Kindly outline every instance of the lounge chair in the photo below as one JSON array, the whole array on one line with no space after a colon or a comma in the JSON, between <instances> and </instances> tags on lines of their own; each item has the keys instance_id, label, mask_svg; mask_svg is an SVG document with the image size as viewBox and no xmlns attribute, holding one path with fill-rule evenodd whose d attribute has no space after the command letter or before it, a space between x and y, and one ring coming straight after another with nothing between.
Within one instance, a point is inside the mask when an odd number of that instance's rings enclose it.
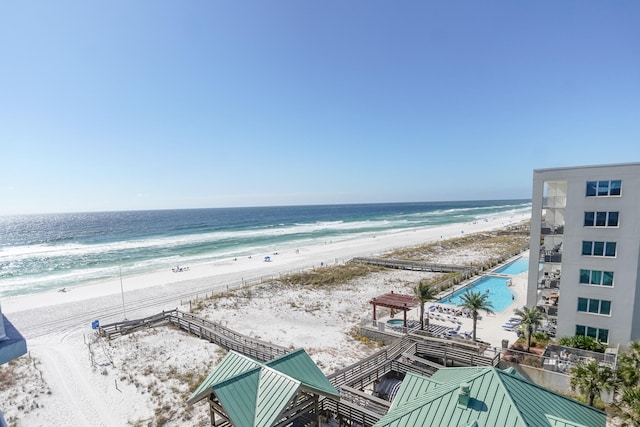
<instances>
[{"instance_id":1,"label":"lounge chair","mask_svg":"<svg viewBox=\"0 0 640 427\"><path fill-rule=\"evenodd\" d=\"M457 336L460 329L460 325L455 329L451 329L446 333L450 336Z\"/></svg>"}]
</instances>

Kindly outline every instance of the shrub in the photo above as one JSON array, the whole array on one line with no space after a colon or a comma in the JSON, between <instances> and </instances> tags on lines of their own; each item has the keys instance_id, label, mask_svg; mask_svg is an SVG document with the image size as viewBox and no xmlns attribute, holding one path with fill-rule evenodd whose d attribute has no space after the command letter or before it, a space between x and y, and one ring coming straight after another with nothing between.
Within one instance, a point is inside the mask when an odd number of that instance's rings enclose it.
<instances>
[{"instance_id":1,"label":"shrub","mask_svg":"<svg viewBox=\"0 0 640 427\"><path fill-rule=\"evenodd\" d=\"M586 336L574 336L572 337L562 337L558 339L558 344L569 347L591 351L595 352L604 353L607 347L603 344L595 340L594 338Z\"/></svg>"}]
</instances>

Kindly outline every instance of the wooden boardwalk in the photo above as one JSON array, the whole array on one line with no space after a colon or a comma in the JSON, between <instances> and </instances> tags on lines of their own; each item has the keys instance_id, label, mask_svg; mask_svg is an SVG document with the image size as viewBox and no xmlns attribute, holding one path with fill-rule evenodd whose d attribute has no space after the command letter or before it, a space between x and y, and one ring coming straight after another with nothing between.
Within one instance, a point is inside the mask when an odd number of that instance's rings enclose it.
<instances>
[{"instance_id":1,"label":"wooden boardwalk","mask_svg":"<svg viewBox=\"0 0 640 427\"><path fill-rule=\"evenodd\" d=\"M464 266L443 264L438 264L414 261L407 261L383 258L365 257L355 257L349 262L352 262L380 266L390 268L417 271L440 272L470 272L474 269L468 266Z\"/></svg>"},{"instance_id":2,"label":"wooden boardwalk","mask_svg":"<svg viewBox=\"0 0 640 427\"><path fill-rule=\"evenodd\" d=\"M243 335L221 325L202 318L176 309L176 310L167 311L141 319L114 323L99 327L100 334L110 339L133 332L137 330L163 324L172 324L187 332L227 349L264 361L268 361L288 353L290 349Z\"/></svg>"},{"instance_id":3,"label":"wooden boardwalk","mask_svg":"<svg viewBox=\"0 0 640 427\"><path fill-rule=\"evenodd\" d=\"M361 391L391 372L403 375L410 372L425 376L431 376L440 368L448 365L467 366L498 366L499 354L493 358L481 355L475 346L453 341L408 334L376 353L328 376L329 381L340 391L341 399L322 398L319 403L321 408L364 426L371 426L387 413L391 403ZM142 329L165 324L172 324L187 332L220 346L263 361L268 361L274 358L289 353L289 349L242 335L218 324L188 313L177 310L171 310L141 319L114 323L99 327L99 334L110 339ZM310 396L309 404L313 403Z\"/></svg>"}]
</instances>

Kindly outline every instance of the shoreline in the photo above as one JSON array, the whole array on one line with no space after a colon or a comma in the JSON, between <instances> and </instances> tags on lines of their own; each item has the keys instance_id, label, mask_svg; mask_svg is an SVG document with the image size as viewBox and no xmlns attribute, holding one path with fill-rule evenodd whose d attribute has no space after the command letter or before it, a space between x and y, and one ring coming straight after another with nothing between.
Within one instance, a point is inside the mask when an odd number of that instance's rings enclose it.
<instances>
[{"instance_id":1,"label":"shoreline","mask_svg":"<svg viewBox=\"0 0 640 427\"><path fill-rule=\"evenodd\" d=\"M175 300L185 299L189 293L222 291L231 286L312 268L344 262L356 256L378 255L395 249L414 246L458 237L464 234L490 231L517 224L530 219L528 214L494 217L486 222L467 223L395 232L308 246L281 252L257 254L254 256L188 265L189 269L183 272L159 271L123 277L121 282L119 277L67 289L66 292L50 291L4 298L1 301L4 314L13 314L37 308L50 308L57 305L72 303L99 298L113 300L116 295L120 301L124 293L125 305L128 297L136 301L140 291L152 288L160 289L168 287L178 288L180 293ZM269 262L264 261L265 256L271 257Z\"/></svg>"}]
</instances>

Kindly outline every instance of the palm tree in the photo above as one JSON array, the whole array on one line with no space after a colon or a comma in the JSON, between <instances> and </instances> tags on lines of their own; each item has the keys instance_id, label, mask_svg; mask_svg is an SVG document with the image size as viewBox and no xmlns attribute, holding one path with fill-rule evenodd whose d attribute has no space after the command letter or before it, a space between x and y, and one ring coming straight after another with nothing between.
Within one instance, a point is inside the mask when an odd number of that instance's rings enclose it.
<instances>
[{"instance_id":1,"label":"palm tree","mask_svg":"<svg viewBox=\"0 0 640 427\"><path fill-rule=\"evenodd\" d=\"M635 341L630 344L628 349L621 354L618 361L617 374L618 377L625 386L640 386L640 341Z\"/></svg>"},{"instance_id":2,"label":"palm tree","mask_svg":"<svg viewBox=\"0 0 640 427\"><path fill-rule=\"evenodd\" d=\"M424 321L425 303L430 300L434 299L438 292L436 288L427 282L421 281L413 288L414 296L420 303L420 316L421 330L424 330ZM427 331L429 327L429 321L427 315Z\"/></svg>"},{"instance_id":3,"label":"palm tree","mask_svg":"<svg viewBox=\"0 0 640 427\"><path fill-rule=\"evenodd\" d=\"M622 426L636 426L640 425L640 387L636 386L623 386L621 391L619 392L620 400L616 406L621 410L621 419L626 422Z\"/></svg>"},{"instance_id":4,"label":"palm tree","mask_svg":"<svg viewBox=\"0 0 640 427\"><path fill-rule=\"evenodd\" d=\"M578 363L570 370L570 383L572 391L578 390L583 396L587 397L588 404L593 407L595 397L600 395L604 391L609 391L614 389L614 378L613 371L607 366L601 367L597 360L593 359L588 364Z\"/></svg>"},{"instance_id":5,"label":"palm tree","mask_svg":"<svg viewBox=\"0 0 640 427\"><path fill-rule=\"evenodd\" d=\"M619 357L617 366L616 375L620 383L620 389L618 392L619 400L616 405L622 412L621 418L626 422L622 425L638 426L640 423L640 341L634 341L629 346L627 350L622 352Z\"/></svg>"},{"instance_id":6,"label":"palm tree","mask_svg":"<svg viewBox=\"0 0 640 427\"><path fill-rule=\"evenodd\" d=\"M484 310L488 314L493 314L493 303L488 299L489 297L488 293L476 292L470 290L461 296L461 302L458 306L465 308L472 314L473 324L473 332L472 337L475 342L476 338L476 329L478 314L478 310Z\"/></svg>"},{"instance_id":7,"label":"palm tree","mask_svg":"<svg viewBox=\"0 0 640 427\"><path fill-rule=\"evenodd\" d=\"M523 307L522 309L518 309L514 310L514 314L521 318L521 322L520 323L522 327L526 334L527 340L527 346L526 351L529 352L530 350L532 334L541 326L544 315L537 307Z\"/></svg>"}]
</instances>

